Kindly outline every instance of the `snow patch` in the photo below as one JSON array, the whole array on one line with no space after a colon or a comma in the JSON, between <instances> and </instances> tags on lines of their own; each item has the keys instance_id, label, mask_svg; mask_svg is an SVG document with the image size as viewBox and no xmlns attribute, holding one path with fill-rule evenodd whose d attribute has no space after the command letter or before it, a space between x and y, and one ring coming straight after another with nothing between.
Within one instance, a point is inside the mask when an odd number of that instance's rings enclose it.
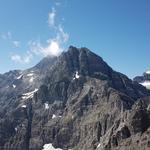
<instances>
[{"instance_id":1,"label":"snow patch","mask_svg":"<svg viewBox=\"0 0 150 150\"><path fill-rule=\"evenodd\" d=\"M48 103L44 103L46 111L48 108L49 110L49 104Z\"/></svg>"},{"instance_id":2,"label":"snow patch","mask_svg":"<svg viewBox=\"0 0 150 150\"><path fill-rule=\"evenodd\" d=\"M35 89L34 91L23 94L22 95L22 99L26 99L33 98L34 93L38 91L38 89Z\"/></svg>"},{"instance_id":3,"label":"snow patch","mask_svg":"<svg viewBox=\"0 0 150 150\"><path fill-rule=\"evenodd\" d=\"M25 105L20 106L23 108L27 108L27 106Z\"/></svg>"},{"instance_id":4,"label":"snow patch","mask_svg":"<svg viewBox=\"0 0 150 150\"><path fill-rule=\"evenodd\" d=\"M56 118L56 115L54 113L52 116L52 119Z\"/></svg>"},{"instance_id":5,"label":"snow patch","mask_svg":"<svg viewBox=\"0 0 150 150\"><path fill-rule=\"evenodd\" d=\"M16 133L18 129L16 126L15 129Z\"/></svg>"},{"instance_id":6,"label":"snow patch","mask_svg":"<svg viewBox=\"0 0 150 150\"><path fill-rule=\"evenodd\" d=\"M150 103L147 108L147 110L150 110Z\"/></svg>"},{"instance_id":7,"label":"snow patch","mask_svg":"<svg viewBox=\"0 0 150 150\"><path fill-rule=\"evenodd\" d=\"M58 116L54 114L52 115L52 119L57 118L61 118L63 116L60 115Z\"/></svg>"},{"instance_id":8,"label":"snow patch","mask_svg":"<svg viewBox=\"0 0 150 150\"><path fill-rule=\"evenodd\" d=\"M78 79L79 79L80 76L79 75L78 71L76 71L75 78Z\"/></svg>"},{"instance_id":9,"label":"snow patch","mask_svg":"<svg viewBox=\"0 0 150 150\"><path fill-rule=\"evenodd\" d=\"M34 77L31 77L29 81L31 84L34 80Z\"/></svg>"},{"instance_id":10,"label":"snow patch","mask_svg":"<svg viewBox=\"0 0 150 150\"><path fill-rule=\"evenodd\" d=\"M22 73L21 75L17 77L17 80L21 79L23 77Z\"/></svg>"},{"instance_id":11,"label":"snow patch","mask_svg":"<svg viewBox=\"0 0 150 150\"><path fill-rule=\"evenodd\" d=\"M80 77L80 76L78 72L79 71L76 71L75 76L73 79L73 80L81 78Z\"/></svg>"},{"instance_id":12,"label":"snow patch","mask_svg":"<svg viewBox=\"0 0 150 150\"><path fill-rule=\"evenodd\" d=\"M26 74L28 75L26 76L30 77L34 75L33 73Z\"/></svg>"},{"instance_id":13,"label":"snow patch","mask_svg":"<svg viewBox=\"0 0 150 150\"><path fill-rule=\"evenodd\" d=\"M150 89L150 81L145 81L141 83L139 83L148 89Z\"/></svg>"},{"instance_id":14,"label":"snow patch","mask_svg":"<svg viewBox=\"0 0 150 150\"><path fill-rule=\"evenodd\" d=\"M16 85L13 84L12 86L14 87L12 88L16 88Z\"/></svg>"},{"instance_id":15,"label":"snow patch","mask_svg":"<svg viewBox=\"0 0 150 150\"><path fill-rule=\"evenodd\" d=\"M100 142L97 147L98 149L101 145L101 144Z\"/></svg>"},{"instance_id":16,"label":"snow patch","mask_svg":"<svg viewBox=\"0 0 150 150\"><path fill-rule=\"evenodd\" d=\"M42 150L64 150L59 148L54 148L52 144L50 143L51 144L46 144L44 145Z\"/></svg>"},{"instance_id":17,"label":"snow patch","mask_svg":"<svg viewBox=\"0 0 150 150\"><path fill-rule=\"evenodd\" d=\"M34 73L33 72L29 73L25 76L30 77L29 82L32 83L33 82L35 78L34 77Z\"/></svg>"}]
</instances>

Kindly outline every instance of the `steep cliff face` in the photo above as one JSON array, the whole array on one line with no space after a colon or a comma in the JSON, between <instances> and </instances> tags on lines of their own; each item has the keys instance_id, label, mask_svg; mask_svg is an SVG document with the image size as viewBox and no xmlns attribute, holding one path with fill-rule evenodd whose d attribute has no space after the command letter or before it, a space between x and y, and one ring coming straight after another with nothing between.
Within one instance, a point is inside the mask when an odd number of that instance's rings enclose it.
<instances>
[{"instance_id":1,"label":"steep cliff face","mask_svg":"<svg viewBox=\"0 0 150 150\"><path fill-rule=\"evenodd\" d=\"M23 71L24 72L17 71L14 76L8 83L3 83L7 81L0 80L1 93L0 104L2 108L0 111L0 145L2 149L7 150L15 149L34 150L41 150L44 144L48 144L50 143L56 148L60 148L64 150L72 149L75 150L81 150L123 149L134 149L137 145L138 142L139 149L149 148L150 144L148 140L150 121L150 99L145 97L150 96L150 92L136 82L134 82L124 75L115 71L104 62L102 58L93 53L86 48L77 49L77 48L70 46L68 51L63 53L57 58L46 58L33 68ZM8 89L2 87L2 85L9 86ZM0 78L4 78L5 74ZM146 136L147 139L143 141ZM11 84L14 87L10 87Z\"/></svg>"}]
</instances>

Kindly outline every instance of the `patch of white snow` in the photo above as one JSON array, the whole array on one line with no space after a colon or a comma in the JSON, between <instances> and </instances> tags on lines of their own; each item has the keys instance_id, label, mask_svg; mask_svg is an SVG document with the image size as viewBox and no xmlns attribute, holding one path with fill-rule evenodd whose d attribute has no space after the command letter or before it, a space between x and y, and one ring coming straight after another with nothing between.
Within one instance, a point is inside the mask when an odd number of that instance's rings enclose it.
<instances>
[{"instance_id":1,"label":"patch of white snow","mask_svg":"<svg viewBox=\"0 0 150 150\"><path fill-rule=\"evenodd\" d=\"M52 119L56 118L56 115L54 113L52 116Z\"/></svg>"},{"instance_id":2,"label":"patch of white snow","mask_svg":"<svg viewBox=\"0 0 150 150\"><path fill-rule=\"evenodd\" d=\"M100 142L97 147L98 149L101 145L101 144Z\"/></svg>"},{"instance_id":3,"label":"patch of white snow","mask_svg":"<svg viewBox=\"0 0 150 150\"><path fill-rule=\"evenodd\" d=\"M51 144L46 144L44 145L42 150L64 150L59 148L54 148L52 144L50 143Z\"/></svg>"},{"instance_id":4,"label":"patch of white snow","mask_svg":"<svg viewBox=\"0 0 150 150\"><path fill-rule=\"evenodd\" d=\"M15 129L16 133L18 129L17 128L16 126Z\"/></svg>"},{"instance_id":5,"label":"patch of white snow","mask_svg":"<svg viewBox=\"0 0 150 150\"><path fill-rule=\"evenodd\" d=\"M35 89L34 91L23 94L22 95L22 99L26 99L33 98L34 93L38 91L38 89Z\"/></svg>"},{"instance_id":6,"label":"patch of white snow","mask_svg":"<svg viewBox=\"0 0 150 150\"><path fill-rule=\"evenodd\" d=\"M48 108L49 110L49 104L48 103L44 103L46 111Z\"/></svg>"},{"instance_id":7,"label":"patch of white snow","mask_svg":"<svg viewBox=\"0 0 150 150\"><path fill-rule=\"evenodd\" d=\"M17 77L18 80L22 78L23 77L22 73L21 75Z\"/></svg>"},{"instance_id":8,"label":"patch of white snow","mask_svg":"<svg viewBox=\"0 0 150 150\"><path fill-rule=\"evenodd\" d=\"M16 88L16 85L13 84L13 88Z\"/></svg>"},{"instance_id":9,"label":"patch of white snow","mask_svg":"<svg viewBox=\"0 0 150 150\"><path fill-rule=\"evenodd\" d=\"M26 74L28 75L26 76L30 77L34 75L33 73Z\"/></svg>"},{"instance_id":10,"label":"patch of white snow","mask_svg":"<svg viewBox=\"0 0 150 150\"><path fill-rule=\"evenodd\" d=\"M81 78L80 77L80 76L78 72L79 71L76 71L75 76L73 79L73 80Z\"/></svg>"},{"instance_id":11,"label":"patch of white snow","mask_svg":"<svg viewBox=\"0 0 150 150\"><path fill-rule=\"evenodd\" d=\"M20 106L23 108L27 108L27 106L25 105Z\"/></svg>"},{"instance_id":12,"label":"patch of white snow","mask_svg":"<svg viewBox=\"0 0 150 150\"><path fill-rule=\"evenodd\" d=\"M34 80L34 77L31 77L29 81L31 84Z\"/></svg>"},{"instance_id":13,"label":"patch of white snow","mask_svg":"<svg viewBox=\"0 0 150 150\"><path fill-rule=\"evenodd\" d=\"M80 75L79 77L79 74L77 70L75 75L76 79L79 79Z\"/></svg>"}]
</instances>

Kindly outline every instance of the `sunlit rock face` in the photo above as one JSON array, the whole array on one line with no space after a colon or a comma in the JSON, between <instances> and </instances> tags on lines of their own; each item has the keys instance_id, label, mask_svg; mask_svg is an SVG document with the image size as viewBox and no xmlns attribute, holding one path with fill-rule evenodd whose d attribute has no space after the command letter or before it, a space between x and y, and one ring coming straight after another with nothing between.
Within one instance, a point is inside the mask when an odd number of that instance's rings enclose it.
<instances>
[{"instance_id":1,"label":"sunlit rock face","mask_svg":"<svg viewBox=\"0 0 150 150\"><path fill-rule=\"evenodd\" d=\"M150 102L150 91L145 88L141 85L131 80L126 76L113 70L103 59L86 48L78 48L70 46L67 52L63 52L59 57L47 57L35 66L29 69L22 71L17 70L9 72L0 76L0 143L1 149L6 150L46 150L60 149L67 150L127 150L131 149L142 150L149 148L149 142Z\"/></svg>"}]
</instances>

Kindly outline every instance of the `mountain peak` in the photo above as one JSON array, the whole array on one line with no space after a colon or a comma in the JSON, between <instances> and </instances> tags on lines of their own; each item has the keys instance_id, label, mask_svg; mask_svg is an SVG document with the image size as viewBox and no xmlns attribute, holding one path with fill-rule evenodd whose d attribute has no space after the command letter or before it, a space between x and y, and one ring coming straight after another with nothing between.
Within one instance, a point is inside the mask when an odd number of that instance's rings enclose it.
<instances>
[{"instance_id":1,"label":"mountain peak","mask_svg":"<svg viewBox=\"0 0 150 150\"><path fill-rule=\"evenodd\" d=\"M108 75L111 70L112 70L102 58L91 51L89 49L85 47L77 48L73 46L70 46L68 49L68 51L62 53L58 59L60 63L58 64L62 66L64 61L65 62L67 63L65 64L71 72L76 72L74 71L78 70L80 74L85 75L92 75L94 76L100 73Z\"/></svg>"}]
</instances>

